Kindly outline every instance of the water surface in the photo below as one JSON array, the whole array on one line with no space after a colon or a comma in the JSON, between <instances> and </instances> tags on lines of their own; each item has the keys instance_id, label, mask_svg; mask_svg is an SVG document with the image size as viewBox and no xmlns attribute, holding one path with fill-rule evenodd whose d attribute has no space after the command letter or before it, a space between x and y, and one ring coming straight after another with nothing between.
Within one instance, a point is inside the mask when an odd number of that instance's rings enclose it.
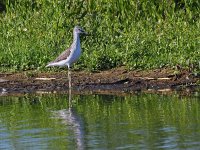
<instances>
[{"instance_id":1,"label":"water surface","mask_svg":"<svg viewBox=\"0 0 200 150\"><path fill-rule=\"evenodd\" d=\"M50 94L46 95L28 95L17 97L0 97L0 149L14 149L18 150L29 149L62 149L147 149L200 149L200 102L199 97L179 97L178 95L168 96L152 94L145 94L121 96L101 95L73 95L71 105L69 105L67 94Z\"/></svg>"}]
</instances>

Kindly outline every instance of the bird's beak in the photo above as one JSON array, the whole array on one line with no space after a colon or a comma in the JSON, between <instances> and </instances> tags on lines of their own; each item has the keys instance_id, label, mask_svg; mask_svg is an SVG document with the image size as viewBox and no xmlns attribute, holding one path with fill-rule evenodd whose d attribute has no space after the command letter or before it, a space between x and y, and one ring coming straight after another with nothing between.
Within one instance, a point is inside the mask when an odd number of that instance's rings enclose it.
<instances>
[{"instance_id":1,"label":"bird's beak","mask_svg":"<svg viewBox=\"0 0 200 150\"><path fill-rule=\"evenodd\" d=\"M86 32L82 33L86 36L88 36L90 34Z\"/></svg>"}]
</instances>

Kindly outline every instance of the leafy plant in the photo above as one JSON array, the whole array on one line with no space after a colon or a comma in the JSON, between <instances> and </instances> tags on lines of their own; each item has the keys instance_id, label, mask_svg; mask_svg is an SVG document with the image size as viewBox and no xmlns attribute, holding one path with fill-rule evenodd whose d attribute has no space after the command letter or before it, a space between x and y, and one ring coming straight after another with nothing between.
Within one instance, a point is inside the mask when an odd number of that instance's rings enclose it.
<instances>
[{"instance_id":1,"label":"leafy plant","mask_svg":"<svg viewBox=\"0 0 200 150\"><path fill-rule=\"evenodd\" d=\"M75 64L75 68L79 69L98 70L102 70L124 65L133 69L146 69L157 68L163 66L174 66L178 64L188 68L187 60L188 58L198 72L199 68L198 65L200 58L200 45L199 41L200 29L200 2L192 0L177 0L149 1L145 0L141 1L130 1L112 0L96 1L92 0L88 1L73 1L69 0L65 1L56 0L52 1L46 0L17 1L13 0L2 1L6 6L6 11L0 14L0 61L1 71L6 70L29 70L35 69L44 70L47 63L56 57L71 44L72 38L72 30L75 25L81 25L85 30L89 32L91 36L85 37L82 41L83 54L80 60Z\"/></svg>"}]
</instances>

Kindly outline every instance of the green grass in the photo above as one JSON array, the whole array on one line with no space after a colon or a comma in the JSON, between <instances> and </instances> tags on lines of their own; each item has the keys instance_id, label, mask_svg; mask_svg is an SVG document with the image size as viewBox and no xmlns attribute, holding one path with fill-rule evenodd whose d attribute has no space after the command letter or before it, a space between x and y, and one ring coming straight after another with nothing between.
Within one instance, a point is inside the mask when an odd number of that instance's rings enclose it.
<instances>
[{"instance_id":1,"label":"green grass","mask_svg":"<svg viewBox=\"0 0 200 150\"><path fill-rule=\"evenodd\" d=\"M0 14L0 71L13 70L46 70L45 65L56 57L71 44L73 27L76 25L82 26L92 36L82 37L82 44L83 54L80 59L73 67L77 69L96 70L104 70L124 65L131 69L150 69L164 67L172 67L178 65L188 68L192 66L193 72L200 72L200 2L193 0L186 0L172 1L165 0L158 2L144 0L140 1L106 0L101 1L97 0L82 1L42 0L23 0L19 1L15 0L6 0L2 2L6 5L6 11Z\"/></svg>"}]
</instances>

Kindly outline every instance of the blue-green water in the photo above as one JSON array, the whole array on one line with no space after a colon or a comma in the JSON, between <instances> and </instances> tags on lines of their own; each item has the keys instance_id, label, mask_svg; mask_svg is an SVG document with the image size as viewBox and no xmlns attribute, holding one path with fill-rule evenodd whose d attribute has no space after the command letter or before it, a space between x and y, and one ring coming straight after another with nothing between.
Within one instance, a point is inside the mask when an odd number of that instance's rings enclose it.
<instances>
[{"instance_id":1,"label":"blue-green water","mask_svg":"<svg viewBox=\"0 0 200 150\"><path fill-rule=\"evenodd\" d=\"M12 150L35 149L46 149L50 150L75 149L200 149L200 101L199 97L180 97L177 95L167 96L152 94L131 95L123 96L95 95L73 95L71 105L73 106L69 108L68 95L64 94L50 94L46 95L27 95L19 97L0 97L0 149Z\"/></svg>"}]
</instances>

